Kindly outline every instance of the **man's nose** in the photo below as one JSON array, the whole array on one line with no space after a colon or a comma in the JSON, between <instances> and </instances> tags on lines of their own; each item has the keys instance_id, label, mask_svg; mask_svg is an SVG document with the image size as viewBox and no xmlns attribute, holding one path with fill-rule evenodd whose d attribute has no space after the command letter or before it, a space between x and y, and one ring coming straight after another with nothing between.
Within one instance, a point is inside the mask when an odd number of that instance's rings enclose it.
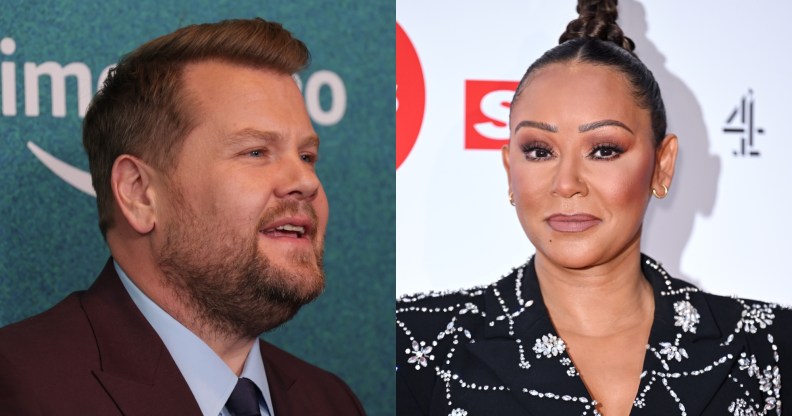
<instances>
[{"instance_id":1,"label":"man's nose","mask_svg":"<svg viewBox=\"0 0 792 416\"><path fill-rule=\"evenodd\" d=\"M275 194L279 197L284 198L293 198L301 200L312 200L318 194L321 184L315 170L315 166L311 161L305 160L303 155L298 155L300 154L283 158L279 164L278 171L279 183L275 190Z\"/></svg>"}]
</instances>

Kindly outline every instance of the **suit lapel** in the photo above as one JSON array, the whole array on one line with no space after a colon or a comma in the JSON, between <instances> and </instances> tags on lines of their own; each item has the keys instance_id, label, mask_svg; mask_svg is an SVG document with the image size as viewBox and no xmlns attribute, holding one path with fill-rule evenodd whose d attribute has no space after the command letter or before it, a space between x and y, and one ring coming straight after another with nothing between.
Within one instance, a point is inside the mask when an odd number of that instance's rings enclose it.
<instances>
[{"instance_id":1,"label":"suit lapel","mask_svg":"<svg viewBox=\"0 0 792 416\"><path fill-rule=\"evenodd\" d=\"M286 416L314 414L322 414L313 407L311 401L299 394L299 383L293 372L277 360L273 359L270 353L272 346L260 339L260 348L265 367L266 374L275 413L279 416Z\"/></svg>"},{"instance_id":2,"label":"suit lapel","mask_svg":"<svg viewBox=\"0 0 792 416\"><path fill-rule=\"evenodd\" d=\"M174 415L201 415L200 410L187 384L161 340L131 299L120 281L110 259L97 280L81 298L82 307L93 329L100 358L100 368L94 369L94 374L125 416Z\"/></svg>"},{"instance_id":3,"label":"suit lapel","mask_svg":"<svg viewBox=\"0 0 792 416\"><path fill-rule=\"evenodd\" d=\"M668 277L665 271L655 261L643 256L643 271L652 284L655 294L655 316L644 365L645 375L642 380L638 398L641 399L640 392L648 389L645 399L647 407L659 414L679 413L682 408L689 415L698 415L702 413L727 380L742 352L746 350L744 337L728 339L723 335L732 328L720 328L705 295L689 284ZM668 345L677 345L680 356L671 358L673 352Z\"/></svg>"},{"instance_id":4,"label":"suit lapel","mask_svg":"<svg viewBox=\"0 0 792 416\"><path fill-rule=\"evenodd\" d=\"M486 365L493 373L509 390L514 399L531 415L546 415L552 409L563 413L565 404L578 408L580 403L590 403L591 399L582 381L574 374L567 373L568 366L561 364L561 360L569 358L565 352L556 356L542 356L538 359L532 349L535 340L529 339L532 335L551 334L553 330L548 320L537 324L534 333L526 334L522 341L530 367L526 370L519 365L521 358L514 340L507 339L482 341L465 345L467 351L478 360ZM566 402L559 401L563 397L567 397ZM578 412L569 407L569 411Z\"/></svg>"},{"instance_id":5,"label":"suit lapel","mask_svg":"<svg viewBox=\"0 0 792 416\"><path fill-rule=\"evenodd\" d=\"M465 345L465 350L473 357L486 365L503 385L509 388L511 395L530 415L548 415L548 409L563 410L566 404L576 408L591 400L582 380L573 373L568 373L571 363L565 349L556 354L535 352L533 348L544 336L549 346L557 335L550 320L540 292L532 260L524 269L520 290L515 286L518 279L503 279L487 290L485 304L487 320L493 324L486 326L484 339ZM552 399L547 393L559 395L558 400ZM522 301L518 300L517 292L523 294ZM560 399L566 395L568 400Z\"/></svg>"},{"instance_id":6,"label":"suit lapel","mask_svg":"<svg viewBox=\"0 0 792 416\"><path fill-rule=\"evenodd\" d=\"M647 407L634 406L632 414L640 414L648 409L652 414L678 414L683 406L687 415L697 415L702 413L727 379L741 353L747 349L741 336L725 343L724 332L718 325L705 296L692 286L677 280L671 280L651 258L643 257L643 272L654 288L655 313L637 399ZM541 415L564 410L564 395L577 402L590 403L592 399L579 376L575 373L565 349L561 347L558 354L539 348L539 352L534 351L535 345L548 347L559 344L554 339L557 335L542 299L532 262L525 267L522 283L523 304L532 304L526 308L517 300L516 279L504 279L487 289L485 301L487 321L483 339L463 346L473 362L466 364L473 368L482 362L529 414ZM688 304L698 315L695 325L685 327L683 316ZM679 340L677 347L684 349L687 357L668 358L672 351L665 346L675 345L678 336ZM518 351L522 345L523 357Z\"/></svg>"}]
</instances>

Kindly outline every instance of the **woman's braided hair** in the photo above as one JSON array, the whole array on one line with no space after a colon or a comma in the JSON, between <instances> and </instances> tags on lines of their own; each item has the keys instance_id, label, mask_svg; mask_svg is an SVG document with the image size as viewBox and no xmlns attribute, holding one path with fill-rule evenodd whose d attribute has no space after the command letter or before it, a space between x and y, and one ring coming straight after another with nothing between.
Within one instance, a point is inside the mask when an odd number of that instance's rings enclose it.
<instances>
[{"instance_id":1,"label":"woman's braided hair","mask_svg":"<svg viewBox=\"0 0 792 416\"><path fill-rule=\"evenodd\" d=\"M568 24L566 30L559 38L559 45L547 51L529 67L519 84L512 101L512 107L536 71L548 65L558 63L581 62L607 66L625 75L632 88L633 95L639 107L649 110L654 138L658 146L666 135L667 122L664 105L659 87L652 73L638 58L634 53L635 43L625 35L616 22L618 17L617 0L579 0L577 7L578 17Z\"/></svg>"}]
</instances>

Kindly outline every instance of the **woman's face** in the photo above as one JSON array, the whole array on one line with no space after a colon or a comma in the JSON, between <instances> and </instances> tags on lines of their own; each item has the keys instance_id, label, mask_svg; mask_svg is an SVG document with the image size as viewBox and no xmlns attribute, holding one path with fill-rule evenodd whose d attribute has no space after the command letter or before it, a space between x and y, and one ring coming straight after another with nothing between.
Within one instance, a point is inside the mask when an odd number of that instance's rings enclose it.
<instances>
[{"instance_id":1,"label":"woman's face","mask_svg":"<svg viewBox=\"0 0 792 416\"><path fill-rule=\"evenodd\" d=\"M535 73L513 106L510 119L511 142L503 148L503 158L518 216L524 230L540 256L562 267L577 269L604 264L629 253L639 254L642 222L653 187L662 195L662 185L670 187L676 154L676 136L668 135L660 147L655 147L649 111L638 107L625 76L609 67L577 62L548 65Z\"/></svg>"}]
</instances>

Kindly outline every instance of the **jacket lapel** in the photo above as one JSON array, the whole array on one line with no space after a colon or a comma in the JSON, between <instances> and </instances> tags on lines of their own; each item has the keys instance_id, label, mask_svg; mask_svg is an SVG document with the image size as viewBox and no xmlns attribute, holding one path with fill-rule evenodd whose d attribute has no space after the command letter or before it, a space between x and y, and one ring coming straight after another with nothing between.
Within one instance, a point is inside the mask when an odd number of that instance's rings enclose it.
<instances>
[{"instance_id":1,"label":"jacket lapel","mask_svg":"<svg viewBox=\"0 0 792 416\"><path fill-rule=\"evenodd\" d=\"M557 335L550 320L540 292L532 260L525 266L519 289L516 285L517 279L504 279L487 289L485 302L487 322L484 339L465 345L466 351L486 365L492 372L509 390L514 399L531 415L546 415L549 408L563 411L565 402L571 407L567 410L579 409L581 402L590 404L591 400L581 378L567 372L571 364L562 364L570 359L564 350L557 354L535 352L534 347L545 335L549 346ZM557 401L546 394L559 395ZM549 407L549 399L554 406Z\"/></svg>"},{"instance_id":2,"label":"jacket lapel","mask_svg":"<svg viewBox=\"0 0 792 416\"><path fill-rule=\"evenodd\" d=\"M93 373L124 415L129 416L174 415L201 415L200 410L187 384L163 343L130 298L116 273L111 258L97 280L81 298L82 306L94 332L101 364Z\"/></svg>"},{"instance_id":3,"label":"jacket lapel","mask_svg":"<svg viewBox=\"0 0 792 416\"><path fill-rule=\"evenodd\" d=\"M678 280L671 280L657 262L643 256L643 271L652 284L655 294L655 315L644 365L645 375L642 380L639 394L648 389L645 399L647 406L659 414L679 413L683 409L689 415L701 415L727 380L742 352L746 350L744 337L729 339L725 336L732 328L720 328L705 295L693 286ZM668 349L668 345L677 345L680 356L671 358L672 351Z\"/></svg>"},{"instance_id":4,"label":"jacket lapel","mask_svg":"<svg viewBox=\"0 0 792 416\"><path fill-rule=\"evenodd\" d=\"M701 414L727 379L742 352L747 349L741 336L727 342L709 306L706 297L694 287L683 282L670 279L658 264L647 257L643 257L643 272L654 288L655 313L637 399L648 407L634 406L632 414L641 414L642 409L655 414L679 414L682 407L688 416ZM579 376L569 369L572 364L564 348L560 348L557 354L540 348L538 353L533 350L537 343L549 348L557 335L543 302L532 261L525 267L520 290L515 287L516 279L504 279L487 289L485 301L487 321L483 339L465 345L464 349L474 361L470 366L475 367L477 362L484 364L498 381L508 388L512 396L529 414L538 415L548 414L549 409L564 412L565 395L579 410L580 402L591 404L592 399ZM699 316L695 325L686 327L678 317L682 315L688 303ZM666 349L666 345L674 345L679 336L677 347L684 349L687 357L669 358L671 351ZM520 292L523 297L522 302L517 299ZM680 302L679 311L674 307Z\"/></svg>"},{"instance_id":5,"label":"jacket lapel","mask_svg":"<svg viewBox=\"0 0 792 416\"><path fill-rule=\"evenodd\" d=\"M260 348L265 367L270 393L272 400L275 413L279 416L286 416L310 414L321 414L321 409L315 409L311 401L299 393L299 384L297 379L292 371L277 360L274 360L270 351L272 348L266 341L260 340Z\"/></svg>"}]
</instances>

